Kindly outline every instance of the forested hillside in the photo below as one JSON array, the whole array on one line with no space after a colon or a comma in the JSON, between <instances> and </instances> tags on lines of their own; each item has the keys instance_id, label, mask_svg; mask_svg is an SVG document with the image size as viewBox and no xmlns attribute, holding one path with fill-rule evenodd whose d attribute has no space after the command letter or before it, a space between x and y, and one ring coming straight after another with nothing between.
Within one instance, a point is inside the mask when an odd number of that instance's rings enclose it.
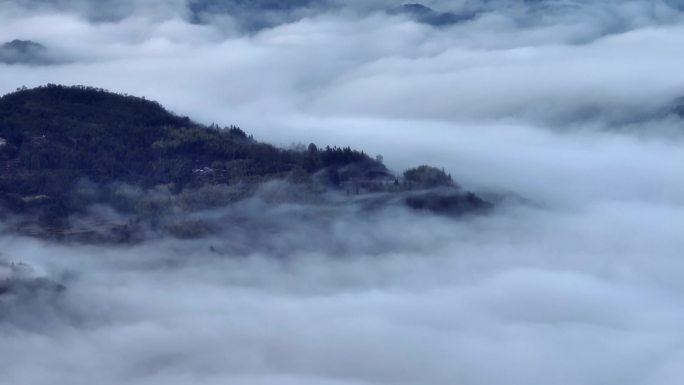
<instances>
[{"instance_id":1,"label":"forested hillside","mask_svg":"<svg viewBox=\"0 0 684 385\"><path fill-rule=\"evenodd\" d=\"M443 170L425 166L407 171L403 177L396 177L378 160L350 147L318 147L314 144L294 149L283 149L256 140L237 127L205 126L169 112L157 103L133 96L111 93L101 89L78 86L49 85L33 89L22 89L0 98L0 202L10 212L37 215L41 223L51 226L65 226L69 217L96 203L109 204L123 210L135 211L136 203L123 203L110 193L78 195L75 189L85 183L99 187L104 191L117 182L145 189L163 187L172 194L198 190L208 186L240 186L240 193L233 194L233 200L243 199L266 181L283 180L319 191L336 190L356 195L371 192L394 192L456 185ZM411 206L424 207L414 202Z\"/></svg>"}]
</instances>

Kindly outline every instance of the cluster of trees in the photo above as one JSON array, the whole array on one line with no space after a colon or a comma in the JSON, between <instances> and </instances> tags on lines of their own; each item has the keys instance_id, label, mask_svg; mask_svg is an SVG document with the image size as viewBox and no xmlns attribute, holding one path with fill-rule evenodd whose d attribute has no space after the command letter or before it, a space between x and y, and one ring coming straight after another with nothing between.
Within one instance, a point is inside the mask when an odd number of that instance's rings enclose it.
<instances>
[{"instance_id":1,"label":"cluster of trees","mask_svg":"<svg viewBox=\"0 0 684 385\"><path fill-rule=\"evenodd\" d=\"M455 185L450 175L443 170L424 165L406 171L401 179L395 179L382 163L382 157L372 158L363 152L346 147L319 147L313 144L292 149L284 149L257 141L238 127L205 126L169 112L157 103L142 98L112 93L96 88L49 85L33 89L25 89L0 97L0 205L16 212L35 214L42 224L48 226L63 226L71 214L83 212L94 203L106 203L124 212L147 213L153 218L165 210L164 205L169 199L153 200L154 204L147 205L140 194L135 198L102 187L122 183L150 192L163 185L177 204L196 205L194 195L201 193L204 201L224 202L243 198L255 190L261 183L281 178L310 188L322 183L337 187L350 193L376 191L397 192ZM467 207L477 207L478 201L467 202L459 197L429 199L415 198L406 204L417 209L441 209L463 204ZM85 180L97 187L95 192L78 187ZM184 234L183 226L171 229Z\"/></svg>"},{"instance_id":2,"label":"cluster of trees","mask_svg":"<svg viewBox=\"0 0 684 385\"><path fill-rule=\"evenodd\" d=\"M451 175L446 173L444 169L439 169L431 166L423 165L418 167L407 170L403 174L405 183L418 188L432 188L442 186L456 186Z\"/></svg>"},{"instance_id":3,"label":"cluster of trees","mask_svg":"<svg viewBox=\"0 0 684 385\"><path fill-rule=\"evenodd\" d=\"M48 85L33 89L23 89L0 98L0 136L6 143L0 149L0 197L6 205L22 211L27 206L26 197L42 195L50 197L51 218L73 209L78 205L70 194L77 180L87 179L99 184L119 181L146 187L171 183L179 192L185 187L200 187L204 184L252 183L295 174L300 181L323 169L333 169L331 180L335 183L340 182L336 169L355 162L379 163L364 153L350 148L328 147L320 149L313 143L303 150L284 149L256 141L238 127L204 126L166 111L160 104L137 97L112 93L97 88Z\"/></svg>"}]
</instances>

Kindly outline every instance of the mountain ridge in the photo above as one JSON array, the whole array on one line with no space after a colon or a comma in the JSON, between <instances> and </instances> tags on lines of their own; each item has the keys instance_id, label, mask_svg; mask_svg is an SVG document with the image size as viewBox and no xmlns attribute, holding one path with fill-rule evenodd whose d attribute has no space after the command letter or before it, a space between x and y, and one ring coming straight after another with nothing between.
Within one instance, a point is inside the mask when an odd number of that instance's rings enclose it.
<instances>
[{"instance_id":1,"label":"mountain ridge","mask_svg":"<svg viewBox=\"0 0 684 385\"><path fill-rule=\"evenodd\" d=\"M349 197L381 194L383 204L399 201L411 209L459 215L485 210L490 204L474 194L461 190L445 170L427 166L416 167L396 176L381 161L351 147L319 147L313 143L299 149L283 149L255 139L236 126L206 126L170 112L158 103L147 99L84 86L65 86L49 84L35 89L23 89L0 97L0 204L9 215L23 215L23 226L66 230L72 228L70 218L84 214L94 205L106 205L129 215L129 221L163 222L160 218L181 210L188 211L228 205L261 194L264 184L279 181L297 188L280 188L280 198L300 203L322 200L328 192ZM132 197L120 191L123 184L143 191L158 191ZM151 204L145 195L158 195L165 197ZM147 203L160 208L140 208Z\"/></svg>"}]
</instances>

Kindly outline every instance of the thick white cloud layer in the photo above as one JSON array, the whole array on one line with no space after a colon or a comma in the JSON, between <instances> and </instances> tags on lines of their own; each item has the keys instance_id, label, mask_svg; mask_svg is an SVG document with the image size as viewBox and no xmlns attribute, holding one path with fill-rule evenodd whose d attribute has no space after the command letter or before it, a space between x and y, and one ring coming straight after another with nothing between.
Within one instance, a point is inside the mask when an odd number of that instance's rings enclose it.
<instances>
[{"instance_id":1,"label":"thick white cloud layer","mask_svg":"<svg viewBox=\"0 0 684 385\"><path fill-rule=\"evenodd\" d=\"M237 241L230 236L198 242L161 241L127 248L51 245L20 238L0 237L3 258L24 261L69 287L64 294L0 308L0 384L388 384L679 384L684 372L684 286L681 282L684 219L684 124L668 112L676 98L684 95L684 23L676 2L653 1L559 2L430 2L435 9L480 11L474 20L438 29L379 11L397 2L345 2L328 10L309 10L304 19L289 17L273 28L246 32L228 15L215 16L209 23L192 24L182 1L122 2L96 6L87 1L49 6L38 2L0 1L0 40L29 39L45 44L63 65L29 66L0 64L0 92L47 83L85 84L157 99L170 109L206 123L238 124L261 140L285 144L296 142L348 145L384 155L387 165L398 170L423 162L445 167L466 187L520 197L486 217L457 221L392 211L368 218L350 214L325 227L292 218L292 230L270 233L268 245L280 245L286 259L257 247L245 257L216 256L208 250ZM258 215L284 215L277 210Z\"/></svg>"}]
</instances>

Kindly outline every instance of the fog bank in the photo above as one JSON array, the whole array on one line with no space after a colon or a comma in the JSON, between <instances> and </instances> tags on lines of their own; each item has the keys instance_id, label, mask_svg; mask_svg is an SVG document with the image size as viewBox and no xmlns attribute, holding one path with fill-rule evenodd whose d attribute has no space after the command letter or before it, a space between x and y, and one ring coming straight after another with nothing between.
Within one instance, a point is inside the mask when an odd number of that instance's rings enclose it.
<instances>
[{"instance_id":1,"label":"fog bank","mask_svg":"<svg viewBox=\"0 0 684 385\"><path fill-rule=\"evenodd\" d=\"M512 196L488 215L454 219L388 208L369 215L354 207L338 208L334 215L316 205L269 206L249 201L237 209L250 220L244 227L227 225L216 236L194 241L162 239L125 247L49 243L21 237L0 235L0 260L30 265L13 292L0 294L0 384L346 384L602 384L675 385L684 374L682 254L684 221L684 148L682 118L672 111L684 94L682 6L672 1L426 1L436 12L473 13L472 19L437 27L392 10L402 3L389 1L303 2L286 9L196 12L185 1L51 2L0 0L0 43L20 38L44 44L53 64L0 64L0 92L47 83L84 84L156 99L171 110L206 123L237 124L260 140L282 144L311 143L350 146L383 156L388 166L397 171L422 163L445 167L467 190ZM44 282L65 286L63 292Z\"/></svg>"}]
</instances>

